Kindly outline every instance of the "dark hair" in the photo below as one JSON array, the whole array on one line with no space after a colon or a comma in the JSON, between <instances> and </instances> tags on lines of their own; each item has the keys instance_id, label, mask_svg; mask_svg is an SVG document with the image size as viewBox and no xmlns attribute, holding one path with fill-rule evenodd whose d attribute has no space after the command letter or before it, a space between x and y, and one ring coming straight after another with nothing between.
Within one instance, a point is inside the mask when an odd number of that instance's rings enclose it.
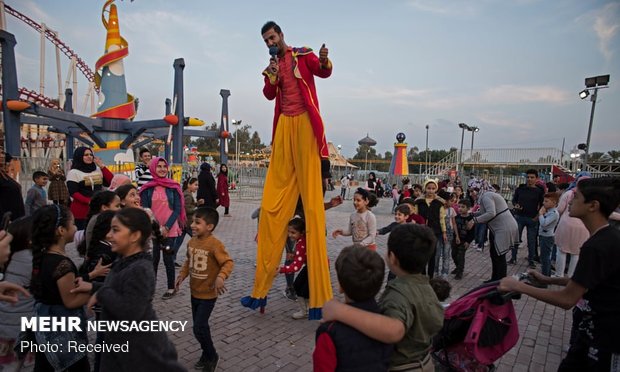
<instances>
[{"instance_id":1,"label":"dark hair","mask_svg":"<svg viewBox=\"0 0 620 372\"><path fill-rule=\"evenodd\" d=\"M149 149L145 147L142 147L139 152L139 155L141 158L144 153L149 153L149 154L151 153Z\"/></svg>"},{"instance_id":2,"label":"dark hair","mask_svg":"<svg viewBox=\"0 0 620 372\"><path fill-rule=\"evenodd\" d=\"M534 169L529 169L525 171L526 175L533 174L537 177L538 177L538 171Z\"/></svg>"},{"instance_id":3,"label":"dark hair","mask_svg":"<svg viewBox=\"0 0 620 372\"><path fill-rule=\"evenodd\" d=\"M599 203L599 210L607 219L611 214L620 204L620 177L606 177L604 178L593 178L580 180L577 184L577 189L583 194L585 202L598 201Z\"/></svg>"},{"instance_id":4,"label":"dark hair","mask_svg":"<svg viewBox=\"0 0 620 372\"><path fill-rule=\"evenodd\" d=\"M358 188L355 192L355 194L359 194L363 199L368 201L368 203L367 207L370 208L374 207L378 204L378 200L375 194L368 191L362 188Z\"/></svg>"},{"instance_id":5,"label":"dark hair","mask_svg":"<svg viewBox=\"0 0 620 372\"><path fill-rule=\"evenodd\" d=\"M500 191L500 186L497 184L493 184L491 185L495 190L496 191Z\"/></svg>"},{"instance_id":6,"label":"dark hair","mask_svg":"<svg viewBox=\"0 0 620 372\"><path fill-rule=\"evenodd\" d=\"M128 228L132 233L138 231L142 234L141 235L139 243L144 251L148 248L146 243L153 233L152 224L150 219L146 212L138 208L124 208L115 213L114 217L118 219L122 225Z\"/></svg>"},{"instance_id":7,"label":"dark hair","mask_svg":"<svg viewBox=\"0 0 620 372\"><path fill-rule=\"evenodd\" d=\"M431 229L427 226L416 224L402 224L395 227L390 234L387 245L389 251L398 259L400 268L408 273L413 274L421 273L424 269L435 249L436 243L436 239Z\"/></svg>"},{"instance_id":8,"label":"dark hair","mask_svg":"<svg viewBox=\"0 0 620 372\"><path fill-rule=\"evenodd\" d=\"M548 182L546 183L547 191L550 192L556 192L557 190L556 184L552 182Z\"/></svg>"},{"instance_id":9,"label":"dark hair","mask_svg":"<svg viewBox=\"0 0 620 372\"><path fill-rule=\"evenodd\" d=\"M407 216L411 215L411 211L412 213L410 206L407 204L400 204L395 208L395 212L399 212ZM411 198L406 198L409 199Z\"/></svg>"},{"instance_id":10,"label":"dark hair","mask_svg":"<svg viewBox=\"0 0 620 372\"><path fill-rule=\"evenodd\" d=\"M42 171L35 171L32 176L32 180L35 181L39 178L44 177L49 177L48 174Z\"/></svg>"},{"instance_id":11,"label":"dark hair","mask_svg":"<svg viewBox=\"0 0 620 372\"><path fill-rule=\"evenodd\" d=\"M559 195L555 192L548 192L544 194L544 198L547 198L553 201L557 204L559 200Z\"/></svg>"},{"instance_id":12,"label":"dark hair","mask_svg":"<svg viewBox=\"0 0 620 372\"><path fill-rule=\"evenodd\" d=\"M213 224L215 229L219 221L219 214L214 208L208 207L201 207L197 209L194 215L194 218L200 218L204 220L207 224Z\"/></svg>"},{"instance_id":13,"label":"dark hair","mask_svg":"<svg viewBox=\"0 0 620 372\"><path fill-rule=\"evenodd\" d=\"M557 185L557 189L560 190L565 190L569 187L569 183L561 183Z\"/></svg>"},{"instance_id":14,"label":"dark hair","mask_svg":"<svg viewBox=\"0 0 620 372\"><path fill-rule=\"evenodd\" d=\"M385 267L384 261L379 254L365 247L357 246L348 246L341 251L336 260L335 265L338 281L348 298L357 302L365 301L374 298L379 291L383 283Z\"/></svg>"},{"instance_id":15,"label":"dark hair","mask_svg":"<svg viewBox=\"0 0 620 372\"><path fill-rule=\"evenodd\" d=\"M288 226L293 228L295 230L303 234L305 233L305 222L303 219L299 217L295 217L289 221Z\"/></svg>"},{"instance_id":16,"label":"dark hair","mask_svg":"<svg viewBox=\"0 0 620 372\"><path fill-rule=\"evenodd\" d=\"M41 268L41 263L43 255L48 248L58 242L60 238L56 231L61 226L69 229L69 222L71 221L72 215L67 207L60 205L47 205L36 210L32 218L31 246L33 257L32 264L33 262L31 284L31 290L35 298L40 298L42 295L42 284L39 275Z\"/></svg>"},{"instance_id":17,"label":"dark hair","mask_svg":"<svg viewBox=\"0 0 620 372\"><path fill-rule=\"evenodd\" d=\"M194 183L198 181L198 179L194 177L191 177L187 179L183 182L182 189L183 191L187 190L187 189L189 185Z\"/></svg>"},{"instance_id":18,"label":"dark hair","mask_svg":"<svg viewBox=\"0 0 620 372\"><path fill-rule=\"evenodd\" d=\"M93 247L101 240L105 240L105 239L111 228L111 222L116 213L115 211L109 210L102 212L97 216L94 227L92 233L91 239L89 243L89 247ZM88 256L88 251L84 253Z\"/></svg>"},{"instance_id":19,"label":"dark hair","mask_svg":"<svg viewBox=\"0 0 620 372\"><path fill-rule=\"evenodd\" d=\"M420 191L424 190L423 189L421 185L419 184L414 184L410 187L413 189L418 189Z\"/></svg>"},{"instance_id":20,"label":"dark hair","mask_svg":"<svg viewBox=\"0 0 620 372\"><path fill-rule=\"evenodd\" d=\"M402 201L403 204L407 204L411 206L415 206L415 199L410 197L406 197L408 198L404 198Z\"/></svg>"},{"instance_id":21,"label":"dark hair","mask_svg":"<svg viewBox=\"0 0 620 372\"><path fill-rule=\"evenodd\" d=\"M468 208L471 208L471 204L469 200L465 199L460 199L462 200L459 200L458 204L460 205L464 205Z\"/></svg>"},{"instance_id":22,"label":"dark hair","mask_svg":"<svg viewBox=\"0 0 620 372\"><path fill-rule=\"evenodd\" d=\"M5 263L4 268L8 267L8 265L13 254L23 250L30 249L31 245L30 240L31 240L32 220L32 216L27 216L16 219L9 224L7 228L7 232L11 234L13 238L10 244L10 254L9 261Z\"/></svg>"},{"instance_id":23,"label":"dark hair","mask_svg":"<svg viewBox=\"0 0 620 372\"><path fill-rule=\"evenodd\" d=\"M114 191L118 197L122 200L126 198L128 194L132 189L137 190L137 187L130 183L129 184L125 184L120 186L114 190Z\"/></svg>"},{"instance_id":24,"label":"dark hair","mask_svg":"<svg viewBox=\"0 0 620 372\"><path fill-rule=\"evenodd\" d=\"M450 283L446 280L442 278L438 277L433 278L428 281L430 285L434 291L439 301L442 302L449 298L452 287Z\"/></svg>"},{"instance_id":25,"label":"dark hair","mask_svg":"<svg viewBox=\"0 0 620 372\"><path fill-rule=\"evenodd\" d=\"M279 25L278 25L273 21L268 21L262 26L261 31L261 35L265 34L265 33L271 29L275 29L273 30L277 33L282 33L282 31Z\"/></svg>"},{"instance_id":26,"label":"dark hair","mask_svg":"<svg viewBox=\"0 0 620 372\"><path fill-rule=\"evenodd\" d=\"M103 190L95 193L92 197L89 204L89 209L87 217L87 222L93 216L101 212L102 206L109 206L114 200L117 196L116 192L105 190L104 192Z\"/></svg>"},{"instance_id":27,"label":"dark hair","mask_svg":"<svg viewBox=\"0 0 620 372\"><path fill-rule=\"evenodd\" d=\"M453 194L445 190L441 189L437 194L440 198L444 199L444 201L448 201L451 199L452 195Z\"/></svg>"}]
</instances>

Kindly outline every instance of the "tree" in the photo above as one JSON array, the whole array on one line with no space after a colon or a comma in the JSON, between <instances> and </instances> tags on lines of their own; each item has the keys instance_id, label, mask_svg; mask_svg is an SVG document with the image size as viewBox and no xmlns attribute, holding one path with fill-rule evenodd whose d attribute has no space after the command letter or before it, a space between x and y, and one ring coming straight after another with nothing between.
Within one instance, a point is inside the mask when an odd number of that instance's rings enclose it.
<instances>
[{"instance_id":1,"label":"tree","mask_svg":"<svg viewBox=\"0 0 620 372\"><path fill-rule=\"evenodd\" d=\"M387 160L391 160L393 156L391 152L390 151L386 151L384 154L384 159Z\"/></svg>"},{"instance_id":2,"label":"tree","mask_svg":"<svg viewBox=\"0 0 620 372\"><path fill-rule=\"evenodd\" d=\"M594 162L600 160L604 154L603 152L593 152L588 154L588 162Z\"/></svg>"},{"instance_id":3,"label":"tree","mask_svg":"<svg viewBox=\"0 0 620 372\"><path fill-rule=\"evenodd\" d=\"M219 138L209 138L201 137L196 140L192 142L197 148L199 152L219 152ZM207 131L208 130L219 132L219 126L215 121L208 127Z\"/></svg>"},{"instance_id":4,"label":"tree","mask_svg":"<svg viewBox=\"0 0 620 372\"><path fill-rule=\"evenodd\" d=\"M620 150L611 150L602 156L607 161L614 163L616 163L620 162Z\"/></svg>"}]
</instances>

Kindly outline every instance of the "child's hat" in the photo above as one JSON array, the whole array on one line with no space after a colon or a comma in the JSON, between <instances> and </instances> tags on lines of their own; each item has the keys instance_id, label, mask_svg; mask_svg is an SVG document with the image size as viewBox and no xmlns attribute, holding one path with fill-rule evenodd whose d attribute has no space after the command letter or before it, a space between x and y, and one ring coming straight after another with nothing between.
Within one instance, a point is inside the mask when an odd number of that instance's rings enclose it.
<instances>
[{"instance_id":1,"label":"child's hat","mask_svg":"<svg viewBox=\"0 0 620 372\"><path fill-rule=\"evenodd\" d=\"M438 188L438 180L436 179L428 179L424 182L423 187L425 190L426 188L426 186L430 183L434 183Z\"/></svg>"}]
</instances>

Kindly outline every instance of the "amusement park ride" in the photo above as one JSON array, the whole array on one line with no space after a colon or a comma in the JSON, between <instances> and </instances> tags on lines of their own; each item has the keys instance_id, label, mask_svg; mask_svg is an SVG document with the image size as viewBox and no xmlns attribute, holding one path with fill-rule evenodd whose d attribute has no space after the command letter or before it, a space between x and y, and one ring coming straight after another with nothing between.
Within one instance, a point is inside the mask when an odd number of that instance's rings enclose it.
<instances>
[{"instance_id":1,"label":"amusement park ride","mask_svg":"<svg viewBox=\"0 0 620 372\"><path fill-rule=\"evenodd\" d=\"M70 48L58 38L57 34L0 1L0 32L2 79L1 88L5 151L13 156L28 157L56 157L51 150L64 145L66 159L72 158L76 140L93 147L98 156L108 164L115 163L115 156L120 153L131 153L130 147L137 148L157 139L165 139L165 157L176 165L184 163L183 136L219 138L221 163L227 163L227 141L230 137L228 114L228 99L231 91L224 89L220 90L222 101L222 111L219 131L184 127L204 125L204 121L194 118L185 117L184 104L183 71L186 63L183 58L174 59L174 74L173 99L165 100L165 114L163 118L147 120L133 120L136 114L137 104L133 96L127 93L122 60L128 55L128 42L121 36L117 9L114 0L106 0L102 12L102 21L107 32L105 54L97 61L95 72ZM5 31L4 13L12 15L35 29L56 46L58 65L60 50L72 60L71 68L80 70L89 82L91 88L99 93L99 104L95 113L89 117L74 113L73 89L66 88L64 97L59 96L57 100L46 97L43 93L43 83L39 93L25 88L20 88L18 84L15 54L16 39L14 35ZM34 139L23 127L27 125L43 126L48 129ZM50 132L65 135L52 138ZM36 147L41 150L36 152L31 151ZM33 141L39 146L30 146Z\"/></svg>"}]
</instances>

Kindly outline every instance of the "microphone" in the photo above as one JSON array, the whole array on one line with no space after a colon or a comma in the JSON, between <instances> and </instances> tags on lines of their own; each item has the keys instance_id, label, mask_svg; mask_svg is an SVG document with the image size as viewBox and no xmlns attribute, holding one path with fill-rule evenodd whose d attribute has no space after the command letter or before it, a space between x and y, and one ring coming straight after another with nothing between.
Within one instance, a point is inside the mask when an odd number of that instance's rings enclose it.
<instances>
[{"instance_id":1,"label":"microphone","mask_svg":"<svg viewBox=\"0 0 620 372\"><path fill-rule=\"evenodd\" d=\"M272 59L274 59L276 63L278 62L278 58L277 56L279 51L278 47L274 45L269 47L269 53ZM273 74L274 73L276 72L275 69L272 69Z\"/></svg>"}]
</instances>

